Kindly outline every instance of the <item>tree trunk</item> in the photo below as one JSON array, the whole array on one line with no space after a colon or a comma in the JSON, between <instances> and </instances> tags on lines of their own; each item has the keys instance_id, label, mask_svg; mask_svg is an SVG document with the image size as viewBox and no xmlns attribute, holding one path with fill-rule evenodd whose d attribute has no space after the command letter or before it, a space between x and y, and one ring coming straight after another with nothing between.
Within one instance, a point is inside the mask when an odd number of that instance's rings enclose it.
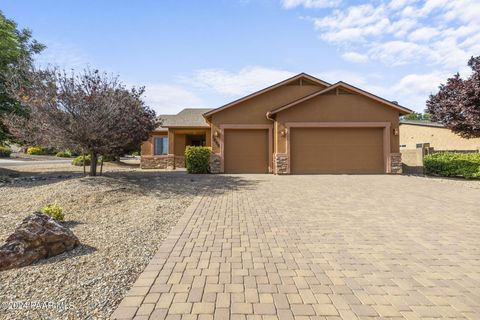
<instances>
[{"instance_id":1,"label":"tree trunk","mask_svg":"<svg viewBox=\"0 0 480 320\"><path fill-rule=\"evenodd\" d=\"M91 153L90 173L90 176L96 176L97 174L97 159L98 155L95 153Z\"/></svg>"},{"instance_id":2,"label":"tree trunk","mask_svg":"<svg viewBox=\"0 0 480 320\"><path fill-rule=\"evenodd\" d=\"M85 153L82 154L83 158L83 172L85 178L86 175L86 171L85 156L86 156Z\"/></svg>"},{"instance_id":3,"label":"tree trunk","mask_svg":"<svg viewBox=\"0 0 480 320\"><path fill-rule=\"evenodd\" d=\"M103 160L104 156L102 154L100 162L100 175L103 175Z\"/></svg>"}]
</instances>

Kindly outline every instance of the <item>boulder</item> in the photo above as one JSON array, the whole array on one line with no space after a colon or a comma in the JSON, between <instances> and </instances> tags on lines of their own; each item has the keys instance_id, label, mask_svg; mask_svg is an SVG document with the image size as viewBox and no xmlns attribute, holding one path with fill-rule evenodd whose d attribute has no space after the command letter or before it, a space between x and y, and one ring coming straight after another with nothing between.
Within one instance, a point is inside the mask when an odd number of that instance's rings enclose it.
<instances>
[{"instance_id":1,"label":"boulder","mask_svg":"<svg viewBox=\"0 0 480 320\"><path fill-rule=\"evenodd\" d=\"M4 270L26 266L31 264L41 259L51 257L72 249L79 244L79 240L70 229L63 226L50 217L37 212L28 216L18 225L13 234L8 237L5 244L0 247L0 270Z\"/></svg>"}]
</instances>

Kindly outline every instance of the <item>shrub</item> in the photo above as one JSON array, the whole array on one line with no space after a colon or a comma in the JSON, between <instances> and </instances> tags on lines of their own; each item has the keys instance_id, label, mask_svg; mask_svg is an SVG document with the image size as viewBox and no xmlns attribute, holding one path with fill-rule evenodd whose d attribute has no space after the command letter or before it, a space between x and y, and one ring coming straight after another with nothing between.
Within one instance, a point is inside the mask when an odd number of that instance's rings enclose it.
<instances>
[{"instance_id":1,"label":"shrub","mask_svg":"<svg viewBox=\"0 0 480 320\"><path fill-rule=\"evenodd\" d=\"M91 165L90 164L91 160L90 155L85 156L85 157L82 155L77 157L72 160L72 165L79 166L83 166L85 160L85 166Z\"/></svg>"},{"instance_id":2,"label":"shrub","mask_svg":"<svg viewBox=\"0 0 480 320\"><path fill-rule=\"evenodd\" d=\"M34 155L40 155L44 154L44 149L42 147L36 146L32 146L27 148L27 154Z\"/></svg>"},{"instance_id":3,"label":"shrub","mask_svg":"<svg viewBox=\"0 0 480 320\"><path fill-rule=\"evenodd\" d=\"M63 150L65 151L60 151L56 153L56 157L62 157L67 158L72 157L72 155L70 151L68 150Z\"/></svg>"},{"instance_id":4,"label":"shrub","mask_svg":"<svg viewBox=\"0 0 480 320\"><path fill-rule=\"evenodd\" d=\"M450 177L480 178L480 153L451 153L447 152L445 153L438 153L425 156L424 160L424 164L427 175L428 174Z\"/></svg>"},{"instance_id":5,"label":"shrub","mask_svg":"<svg viewBox=\"0 0 480 320\"><path fill-rule=\"evenodd\" d=\"M140 156L140 152L138 151L134 151L129 154L132 156Z\"/></svg>"},{"instance_id":6,"label":"shrub","mask_svg":"<svg viewBox=\"0 0 480 320\"><path fill-rule=\"evenodd\" d=\"M104 155L100 157L103 162L107 162L116 161L118 160L118 157L113 155Z\"/></svg>"},{"instance_id":7,"label":"shrub","mask_svg":"<svg viewBox=\"0 0 480 320\"><path fill-rule=\"evenodd\" d=\"M211 148L209 147L191 146L187 146L185 152L185 158L186 168L189 173L201 173L199 174L209 173L210 169L210 162Z\"/></svg>"},{"instance_id":8,"label":"shrub","mask_svg":"<svg viewBox=\"0 0 480 320\"><path fill-rule=\"evenodd\" d=\"M53 218L53 219L62 221L64 220L64 216L62 208L56 203L52 203L54 204L48 204L42 207L41 212Z\"/></svg>"},{"instance_id":9,"label":"shrub","mask_svg":"<svg viewBox=\"0 0 480 320\"><path fill-rule=\"evenodd\" d=\"M5 157L10 157L10 156L12 152L8 147L4 147L0 146L0 158Z\"/></svg>"}]
</instances>

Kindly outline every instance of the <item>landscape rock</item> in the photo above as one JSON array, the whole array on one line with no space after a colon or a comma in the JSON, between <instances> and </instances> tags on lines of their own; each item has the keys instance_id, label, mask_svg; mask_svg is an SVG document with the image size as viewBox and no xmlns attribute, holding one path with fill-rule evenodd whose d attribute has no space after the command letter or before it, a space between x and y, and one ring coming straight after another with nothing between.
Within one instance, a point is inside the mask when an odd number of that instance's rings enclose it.
<instances>
[{"instance_id":1,"label":"landscape rock","mask_svg":"<svg viewBox=\"0 0 480 320\"><path fill-rule=\"evenodd\" d=\"M5 244L0 247L0 270L4 270L26 266L31 264L41 259L51 257L73 249L80 243L78 239L71 230L63 226L50 217L46 215L36 212L23 220L17 227L13 234L8 237Z\"/></svg>"}]
</instances>

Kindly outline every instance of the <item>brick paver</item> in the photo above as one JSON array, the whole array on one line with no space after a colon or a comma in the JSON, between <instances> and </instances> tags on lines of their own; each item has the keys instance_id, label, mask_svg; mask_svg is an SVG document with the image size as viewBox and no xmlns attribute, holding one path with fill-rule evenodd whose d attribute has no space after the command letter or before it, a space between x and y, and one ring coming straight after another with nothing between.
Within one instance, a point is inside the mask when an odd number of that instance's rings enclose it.
<instances>
[{"instance_id":1,"label":"brick paver","mask_svg":"<svg viewBox=\"0 0 480 320\"><path fill-rule=\"evenodd\" d=\"M198 196L178 223L112 316L116 319L325 319L431 319L437 318L480 319L480 190L439 180L400 176L300 176L241 175L233 177L231 185Z\"/></svg>"}]
</instances>

